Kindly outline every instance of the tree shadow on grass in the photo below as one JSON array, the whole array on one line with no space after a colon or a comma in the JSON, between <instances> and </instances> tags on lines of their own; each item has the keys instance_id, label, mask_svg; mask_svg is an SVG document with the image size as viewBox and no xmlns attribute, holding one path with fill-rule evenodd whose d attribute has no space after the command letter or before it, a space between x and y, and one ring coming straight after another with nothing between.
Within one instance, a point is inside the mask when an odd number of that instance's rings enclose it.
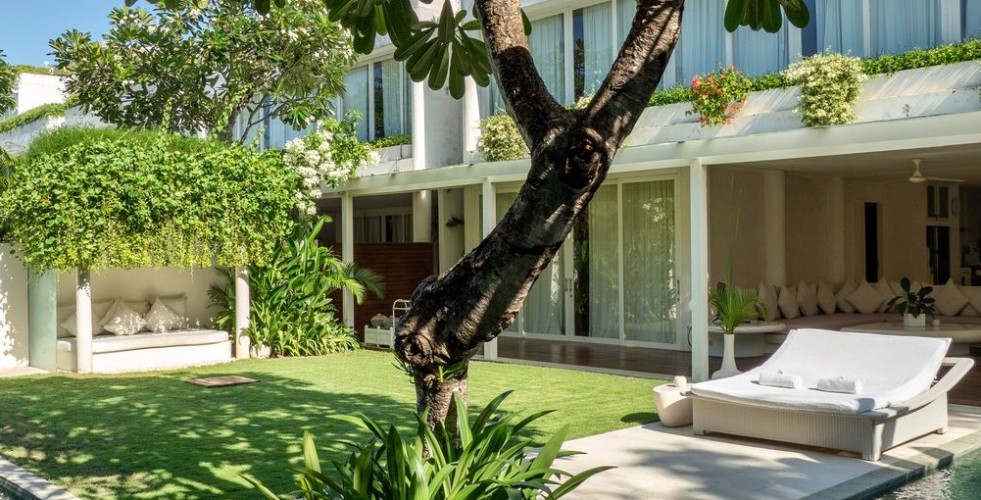
<instances>
[{"instance_id":1,"label":"tree shadow on grass","mask_svg":"<svg viewBox=\"0 0 981 500\"><path fill-rule=\"evenodd\" d=\"M300 465L300 446L304 428L313 431L324 463L343 459L347 453L337 440L362 440L366 435L350 424L325 417L331 415L361 413L407 430L413 422L413 405L384 396L311 390L304 381L263 373L240 372L236 373L260 380L257 384L208 389L186 383L187 373L158 376L104 377L49 376L4 385L0 404L0 451L14 462L86 498L257 498L256 493L239 475L255 477L277 492L291 491L294 486L290 466Z\"/></svg>"}]
</instances>

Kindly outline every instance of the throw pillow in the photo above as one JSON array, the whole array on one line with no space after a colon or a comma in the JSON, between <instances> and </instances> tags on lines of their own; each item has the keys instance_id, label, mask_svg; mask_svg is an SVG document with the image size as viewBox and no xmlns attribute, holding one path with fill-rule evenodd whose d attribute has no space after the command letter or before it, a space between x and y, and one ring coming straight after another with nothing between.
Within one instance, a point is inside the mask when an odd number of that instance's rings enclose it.
<instances>
[{"instance_id":1,"label":"throw pillow","mask_svg":"<svg viewBox=\"0 0 981 500\"><path fill-rule=\"evenodd\" d=\"M871 285L884 299L882 305L878 308L876 312L881 313L887 312L888 306L888 301L897 296L898 295L890 284L884 277L877 282ZM899 288L898 283L896 288Z\"/></svg>"},{"instance_id":2,"label":"throw pillow","mask_svg":"<svg viewBox=\"0 0 981 500\"><path fill-rule=\"evenodd\" d=\"M969 303L969 299L958 288L951 278L947 283L943 285L934 287L934 290L930 296L935 299L934 305L938 313L943 316L955 316Z\"/></svg>"},{"instance_id":3,"label":"throw pillow","mask_svg":"<svg viewBox=\"0 0 981 500\"><path fill-rule=\"evenodd\" d=\"M787 319L793 319L800 316L800 306L797 297L795 287L781 286L778 298L778 305L783 317Z\"/></svg>"},{"instance_id":4,"label":"throw pillow","mask_svg":"<svg viewBox=\"0 0 981 500\"><path fill-rule=\"evenodd\" d=\"M761 314L766 321L773 321L779 318L778 294L774 287L765 285L761 282L758 286L757 293L762 307Z\"/></svg>"},{"instance_id":5,"label":"throw pillow","mask_svg":"<svg viewBox=\"0 0 981 500\"><path fill-rule=\"evenodd\" d=\"M973 309L978 311L978 315L981 316L981 287L971 286L960 286L960 290L968 297L970 303L969 304ZM960 314L964 316L964 311Z\"/></svg>"},{"instance_id":6,"label":"throw pillow","mask_svg":"<svg viewBox=\"0 0 981 500\"><path fill-rule=\"evenodd\" d=\"M66 336L76 337L76 315L75 306L67 306L62 308L58 308L59 328L59 337ZM105 332L100 320L104 317L111 305L111 301L99 301L92 303L91 314L91 323L92 335L98 335Z\"/></svg>"},{"instance_id":7,"label":"throw pillow","mask_svg":"<svg viewBox=\"0 0 981 500\"><path fill-rule=\"evenodd\" d=\"M817 290L817 285L813 284L807 284L802 281L798 284L796 297L801 311L804 316L813 316L818 313Z\"/></svg>"},{"instance_id":8,"label":"throw pillow","mask_svg":"<svg viewBox=\"0 0 981 500\"><path fill-rule=\"evenodd\" d=\"M844 313L853 313L857 311L846 298L857 288L855 283L851 281L847 281L835 295L837 309Z\"/></svg>"},{"instance_id":9,"label":"throw pillow","mask_svg":"<svg viewBox=\"0 0 981 500\"><path fill-rule=\"evenodd\" d=\"M154 302L144 319L145 319L146 328L150 331L156 333L162 333L179 328L182 323L182 318L161 299L157 298Z\"/></svg>"},{"instance_id":10,"label":"throw pillow","mask_svg":"<svg viewBox=\"0 0 981 500\"><path fill-rule=\"evenodd\" d=\"M819 281L817 288L817 298L818 306L824 314L834 314L836 309L836 298L832 287L827 281Z\"/></svg>"},{"instance_id":11,"label":"throw pillow","mask_svg":"<svg viewBox=\"0 0 981 500\"><path fill-rule=\"evenodd\" d=\"M977 317L981 316L981 312L970 303L968 303L961 311L958 316L965 317Z\"/></svg>"},{"instance_id":12,"label":"throw pillow","mask_svg":"<svg viewBox=\"0 0 981 500\"><path fill-rule=\"evenodd\" d=\"M871 314L876 312L883 304L886 300L874 287L864 280L862 280L855 290L846 297L846 300L859 312L863 314Z\"/></svg>"},{"instance_id":13,"label":"throw pillow","mask_svg":"<svg viewBox=\"0 0 981 500\"><path fill-rule=\"evenodd\" d=\"M111 302L111 306L99 322L103 327L115 313L115 310L118 304L123 304L130 308L141 316L143 316L149 311L149 303L144 300L122 300L118 299Z\"/></svg>"},{"instance_id":14,"label":"throw pillow","mask_svg":"<svg viewBox=\"0 0 981 500\"><path fill-rule=\"evenodd\" d=\"M117 300L112 309L112 314L107 320L104 326L106 330L116 335L131 335L136 333L143 329L146 324L146 322L142 316L125 302Z\"/></svg>"}]
</instances>

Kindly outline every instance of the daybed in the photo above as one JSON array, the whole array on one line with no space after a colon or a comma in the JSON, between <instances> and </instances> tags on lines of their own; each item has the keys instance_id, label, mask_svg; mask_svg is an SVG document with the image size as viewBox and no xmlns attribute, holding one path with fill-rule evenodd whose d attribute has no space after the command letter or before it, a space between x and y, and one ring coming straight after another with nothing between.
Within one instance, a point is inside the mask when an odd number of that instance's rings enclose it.
<instances>
[{"instance_id":1,"label":"daybed","mask_svg":"<svg viewBox=\"0 0 981 500\"><path fill-rule=\"evenodd\" d=\"M858 452L864 460L877 461L883 451L928 433L947 431L947 393L973 366L972 359L944 358L951 339L853 333L811 329L793 330L775 354L760 367L733 377L693 384L693 432L700 435L714 432ZM857 394L816 390L818 380L837 377L860 382L862 387ZM800 377L801 388L770 387L759 384L760 373L778 373ZM950 366L950 370L934 384L940 365Z\"/></svg>"},{"instance_id":2,"label":"daybed","mask_svg":"<svg viewBox=\"0 0 981 500\"><path fill-rule=\"evenodd\" d=\"M111 373L185 367L226 362L231 360L232 345L227 332L216 330L177 330L164 333L141 332L136 334L123 336L109 334L95 336L92 340L92 372L97 373ZM57 347L57 365L59 370L76 371L76 339L72 337L58 338Z\"/></svg>"}]
</instances>

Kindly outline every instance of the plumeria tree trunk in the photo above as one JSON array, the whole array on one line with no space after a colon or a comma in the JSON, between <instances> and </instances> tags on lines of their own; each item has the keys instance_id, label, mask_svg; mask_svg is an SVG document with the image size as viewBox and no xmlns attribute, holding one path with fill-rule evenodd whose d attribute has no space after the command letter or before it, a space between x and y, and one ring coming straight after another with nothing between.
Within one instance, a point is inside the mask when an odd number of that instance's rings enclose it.
<instances>
[{"instance_id":1,"label":"plumeria tree trunk","mask_svg":"<svg viewBox=\"0 0 981 500\"><path fill-rule=\"evenodd\" d=\"M418 411L429 409L429 424L452 420L452 394L467 396L468 362L482 344L494 339L515 319L529 290L563 243L606 176L614 156L634 126L660 80L679 34L684 0L638 0L633 25L611 69L589 106L581 110L568 110L554 100L535 68L522 25L519 0L476 0L496 79L510 114L514 118L531 152L531 169L511 208L487 238L443 275L425 280L413 293L411 310L397 323L395 346L399 357L410 366L416 386Z\"/></svg>"}]
</instances>

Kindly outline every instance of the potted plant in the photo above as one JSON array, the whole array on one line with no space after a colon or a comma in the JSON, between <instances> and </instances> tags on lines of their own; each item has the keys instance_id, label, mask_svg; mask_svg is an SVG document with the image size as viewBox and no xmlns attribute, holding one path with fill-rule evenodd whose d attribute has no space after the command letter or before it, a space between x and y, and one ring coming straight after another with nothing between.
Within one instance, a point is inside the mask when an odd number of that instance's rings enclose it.
<instances>
[{"instance_id":1,"label":"potted plant","mask_svg":"<svg viewBox=\"0 0 981 500\"><path fill-rule=\"evenodd\" d=\"M928 296L933 291L933 287L928 285L922 286L916 291L911 291L911 283L909 279L905 277L900 281L901 294L889 300L886 304L890 310L894 310L904 315L904 326L909 327L917 327L922 328L926 326L926 319L927 315L935 315L934 298Z\"/></svg>"},{"instance_id":2,"label":"potted plant","mask_svg":"<svg viewBox=\"0 0 981 500\"><path fill-rule=\"evenodd\" d=\"M735 364L734 357L734 331L742 323L759 317L761 308L766 307L761 302L756 290L740 289L732 285L731 278L728 283L720 284L709 296L709 303L716 311L716 322L723 332L724 352L721 369L712 375L713 379L731 376L740 373Z\"/></svg>"}]
</instances>

